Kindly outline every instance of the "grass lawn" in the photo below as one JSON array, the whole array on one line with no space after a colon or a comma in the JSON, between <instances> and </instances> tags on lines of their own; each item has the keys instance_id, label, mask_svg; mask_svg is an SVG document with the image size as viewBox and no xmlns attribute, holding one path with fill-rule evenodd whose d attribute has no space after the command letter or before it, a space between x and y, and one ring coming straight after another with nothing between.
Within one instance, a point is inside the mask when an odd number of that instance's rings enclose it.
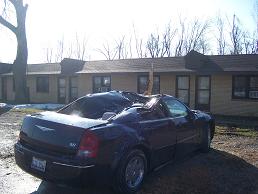
<instances>
[{"instance_id":1,"label":"grass lawn","mask_svg":"<svg viewBox=\"0 0 258 194\"><path fill-rule=\"evenodd\" d=\"M216 126L215 131L216 134L227 135L232 135L248 137L258 137L258 130L252 129L253 128L237 127L230 127L220 126Z\"/></svg>"}]
</instances>

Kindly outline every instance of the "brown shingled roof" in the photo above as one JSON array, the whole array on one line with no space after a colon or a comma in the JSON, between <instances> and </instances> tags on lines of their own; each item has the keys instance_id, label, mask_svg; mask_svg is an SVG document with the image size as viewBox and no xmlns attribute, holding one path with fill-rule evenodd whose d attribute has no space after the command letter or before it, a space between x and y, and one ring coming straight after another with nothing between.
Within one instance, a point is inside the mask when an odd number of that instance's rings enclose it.
<instances>
[{"instance_id":1,"label":"brown shingled roof","mask_svg":"<svg viewBox=\"0 0 258 194\"><path fill-rule=\"evenodd\" d=\"M28 65L27 74L60 74L69 75L77 73L121 73L138 72L140 73L149 72L153 63L155 73L156 72L166 72L189 73L203 73L207 74L222 73L230 73L234 72L239 73L251 73L258 74L258 54L240 55L204 55L199 53L193 50L184 57L175 57L153 58L130 59L110 60L89 61L85 62L80 60L70 59L65 59L60 63L30 64ZM4 75L12 75L12 73L6 73L10 71L11 64L0 65L0 72Z\"/></svg>"},{"instance_id":2,"label":"brown shingled roof","mask_svg":"<svg viewBox=\"0 0 258 194\"><path fill-rule=\"evenodd\" d=\"M130 72L149 72L151 68L152 63L153 64L155 73L156 72L192 72L192 70L188 69L185 68L184 57L166 57L162 58L152 58L130 59L126 59L107 61L109 60L95 61L87 61L83 67L83 69L77 73L109 73Z\"/></svg>"},{"instance_id":3,"label":"brown shingled roof","mask_svg":"<svg viewBox=\"0 0 258 194\"><path fill-rule=\"evenodd\" d=\"M38 74L42 73L46 74L50 73L48 74L59 74L61 72L61 68L60 63L46 63L44 64L29 64L27 70L27 72L28 74L33 73Z\"/></svg>"},{"instance_id":4,"label":"brown shingled roof","mask_svg":"<svg viewBox=\"0 0 258 194\"><path fill-rule=\"evenodd\" d=\"M51 74L60 74L61 72L61 68L60 63L44 63L40 64L28 64L27 71L27 75L32 75L36 74L41 75L48 74L46 75ZM11 72L3 74L4 75L14 75L12 74L14 73Z\"/></svg>"},{"instance_id":5,"label":"brown shingled roof","mask_svg":"<svg viewBox=\"0 0 258 194\"><path fill-rule=\"evenodd\" d=\"M211 55L206 57L209 57L211 61L218 65L222 68L224 72L258 72L258 55L256 54L246 54L242 55Z\"/></svg>"},{"instance_id":6,"label":"brown shingled roof","mask_svg":"<svg viewBox=\"0 0 258 194\"><path fill-rule=\"evenodd\" d=\"M4 63L0 63L0 74L2 74L7 73L12 71L12 64Z\"/></svg>"}]
</instances>

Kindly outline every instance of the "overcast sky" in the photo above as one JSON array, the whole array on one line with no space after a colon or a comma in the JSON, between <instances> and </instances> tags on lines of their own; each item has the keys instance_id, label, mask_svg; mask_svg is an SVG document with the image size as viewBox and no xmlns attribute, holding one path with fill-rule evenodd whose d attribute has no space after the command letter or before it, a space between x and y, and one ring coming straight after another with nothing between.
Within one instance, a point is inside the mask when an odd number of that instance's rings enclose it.
<instances>
[{"instance_id":1,"label":"overcast sky","mask_svg":"<svg viewBox=\"0 0 258 194\"><path fill-rule=\"evenodd\" d=\"M45 49L49 47L56 47L57 41L64 37L65 43L72 42L75 38L76 32L80 38L85 37L87 40L88 54L91 60L104 58L96 51L105 41L113 40L122 35L130 36L133 32L132 27L134 25L140 37L144 37L157 30L162 30L169 21L173 22L180 15L189 18L211 18L215 16L219 13L231 16L235 14L239 17L244 27L252 31L255 29L255 23L252 15L254 11L255 0L179 0L177 1L171 0L81 0L23 0L29 4L27 16L27 32L29 55L29 63L37 63L46 61ZM15 37L11 32L0 26L0 61L5 62L13 62L16 54L16 41Z\"/></svg>"}]
</instances>

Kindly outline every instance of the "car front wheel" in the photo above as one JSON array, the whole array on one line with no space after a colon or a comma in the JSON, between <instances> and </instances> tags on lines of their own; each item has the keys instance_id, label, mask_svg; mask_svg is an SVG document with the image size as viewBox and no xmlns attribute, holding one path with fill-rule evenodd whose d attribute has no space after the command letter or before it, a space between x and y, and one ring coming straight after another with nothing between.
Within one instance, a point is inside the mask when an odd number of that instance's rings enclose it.
<instances>
[{"instance_id":1,"label":"car front wheel","mask_svg":"<svg viewBox=\"0 0 258 194\"><path fill-rule=\"evenodd\" d=\"M133 150L123 158L121 162L117 171L116 177L115 190L120 193L126 193L130 194L134 193L138 191L142 185L146 173L147 167L147 163L145 155L141 150Z\"/></svg>"}]
</instances>

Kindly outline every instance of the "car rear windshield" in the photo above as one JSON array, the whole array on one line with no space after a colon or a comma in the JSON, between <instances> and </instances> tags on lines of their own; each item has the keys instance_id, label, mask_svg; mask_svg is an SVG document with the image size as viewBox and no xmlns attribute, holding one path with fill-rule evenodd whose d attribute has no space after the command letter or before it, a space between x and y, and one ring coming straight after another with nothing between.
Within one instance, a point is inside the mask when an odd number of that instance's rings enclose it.
<instances>
[{"instance_id":1,"label":"car rear windshield","mask_svg":"<svg viewBox=\"0 0 258 194\"><path fill-rule=\"evenodd\" d=\"M102 118L103 114L107 112L113 112L117 114L126 108L132 105L132 102L126 98L122 96L108 95L101 95L99 96L87 96L79 99L73 103L69 105L58 111L59 113L71 115L76 115L81 117L93 119L97 119Z\"/></svg>"}]
</instances>

